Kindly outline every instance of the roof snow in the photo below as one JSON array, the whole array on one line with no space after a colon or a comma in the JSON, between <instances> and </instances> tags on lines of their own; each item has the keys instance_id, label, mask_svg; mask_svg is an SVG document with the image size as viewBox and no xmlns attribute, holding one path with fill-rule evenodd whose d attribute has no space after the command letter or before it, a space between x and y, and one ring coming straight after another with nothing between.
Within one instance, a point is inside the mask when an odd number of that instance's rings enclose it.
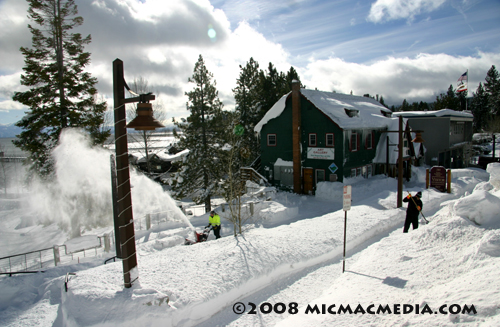
<instances>
[{"instance_id":1,"label":"roof snow","mask_svg":"<svg viewBox=\"0 0 500 327\"><path fill-rule=\"evenodd\" d=\"M372 128L387 128L390 120L381 113L391 114L391 111L383 106L376 100L368 97L356 96L344 94L305 89L301 89L302 95L335 123L344 130ZM291 92L282 97L265 115L261 121L256 125L254 130L259 133L264 125L268 123L270 120L280 116L285 108L287 97ZM358 111L356 115L348 116L348 111Z\"/></svg>"},{"instance_id":2,"label":"roof snow","mask_svg":"<svg viewBox=\"0 0 500 327\"><path fill-rule=\"evenodd\" d=\"M410 111L394 112L393 115L396 116L402 115L404 117L455 117L468 118L473 119L473 115L469 112L460 111L456 111L451 109L442 109L435 111Z\"/></svg>"}]
</instances>

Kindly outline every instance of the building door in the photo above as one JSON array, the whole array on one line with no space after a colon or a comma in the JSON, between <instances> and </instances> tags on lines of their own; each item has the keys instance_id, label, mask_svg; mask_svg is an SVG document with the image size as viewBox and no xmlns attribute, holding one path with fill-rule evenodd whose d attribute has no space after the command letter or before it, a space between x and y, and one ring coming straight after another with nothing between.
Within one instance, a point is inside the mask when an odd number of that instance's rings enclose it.
<instances>
[{"instance_id":1,"label":"building door","mask_svg":"<svg viewBox=\"0 0 500 327\"><path fill-rule=\"evenodd\" d=\"M314 172L313 168L303 168L303 188L304 194L312 194L313 190L314 182Z\"/></svg>"}]
</instances>

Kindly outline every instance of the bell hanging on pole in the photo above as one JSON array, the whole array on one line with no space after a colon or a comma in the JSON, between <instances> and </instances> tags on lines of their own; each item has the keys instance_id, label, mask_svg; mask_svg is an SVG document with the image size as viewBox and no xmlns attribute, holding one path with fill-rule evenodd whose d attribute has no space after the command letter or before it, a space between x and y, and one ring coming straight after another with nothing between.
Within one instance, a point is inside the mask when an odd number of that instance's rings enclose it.
<instances>
[{"instance_id":1,"label":"bell hanging on pole","mask_svg":"<svg viewBox=\"0 0 500 327\"><path fill-rule=\"evenodd\" d=\"M138 103L136 111L137 115L130 123L125 126L128 128L132 128L136 130L156 130L154 129L166 127L153 117L152 103Z\"/></svg>"}]
</instances>

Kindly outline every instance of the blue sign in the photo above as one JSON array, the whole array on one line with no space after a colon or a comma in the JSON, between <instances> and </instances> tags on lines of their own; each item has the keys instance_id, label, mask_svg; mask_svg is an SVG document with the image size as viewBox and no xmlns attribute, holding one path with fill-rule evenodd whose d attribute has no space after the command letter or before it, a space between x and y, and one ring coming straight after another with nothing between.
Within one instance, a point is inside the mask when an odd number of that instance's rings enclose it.
<instances>
[{"instance_id":1,"label":"blue sign","mask_svg":"<svg viewBox=\"0 0 500 327\"><path fill-rule=\"evenodd\" d=\"M338 169L338 167L334 164L336 163L332 163L328 168L331 172L333 175Z\"/></svg>"}]
</instances>

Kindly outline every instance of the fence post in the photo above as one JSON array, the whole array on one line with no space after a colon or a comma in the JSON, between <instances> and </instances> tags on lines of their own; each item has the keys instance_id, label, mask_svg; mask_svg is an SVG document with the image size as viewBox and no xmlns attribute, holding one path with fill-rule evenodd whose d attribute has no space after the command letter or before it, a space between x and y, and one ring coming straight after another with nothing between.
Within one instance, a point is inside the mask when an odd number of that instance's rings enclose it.
<instances>
[{"instance_id":1,"label":"fence post","mask_svg":"<svg viewBox=\"0 0 500 327\"><path fill-rule=\"evenodd\" d=\"M451 171L449 168L447 171L447 192L450 193L451 193L451 180L452 174L451 176Z\"/></svg>"},{"instance_id":2,"label":"fence post","mask_svg":"<svg viewBox=\"0 0 500 327\"><path fill-rule=\"evenodd\" d=\"M250 202L250 212L253 217L254 214L254 202Z\"/></svg>"},{"instance_id":3,"label":"fence post","mask_svg":"<svg viewBox=\"0 0 500 327\"><path fill-rule=\"evenodd\" d=\"M56 267L60 261L60 254L59 247L58 245L54 245L53 247L54 259L54 263Z\"/></svg>"},{"instance_id":4,"label":"fence post","mask_svg":"<svg viewBox=\"0 0 500 327\"><path fill-rule=\"evenodd\" d=\"M146 230L149 230L151 227L151 218L150 214L146 214Z\"/></svg>"},{"instance_id":5,"label":"fence post","mask_svg":"<svg viewBox=\"0 0 500 327\"><path fill-rule=\"evenodd\" d=\"M104 252L108 253L110 250L111 244L110 239L110 235L108 234L104 234Z\"/></svg>"}]
</instances>

